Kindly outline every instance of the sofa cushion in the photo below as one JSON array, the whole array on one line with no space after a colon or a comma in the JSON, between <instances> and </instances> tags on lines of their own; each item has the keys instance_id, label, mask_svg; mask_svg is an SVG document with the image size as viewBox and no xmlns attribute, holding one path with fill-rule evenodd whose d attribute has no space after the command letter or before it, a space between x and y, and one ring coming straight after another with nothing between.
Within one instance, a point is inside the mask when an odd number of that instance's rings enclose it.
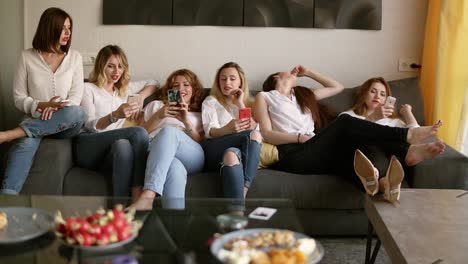
<instances>
[{"instance_id":1,"label":"sofa cushion","mask_svg":"<svg viewBox=\"0 0 468 264\"><path fill-rule=\"evenodd\" d=\"M106 196L112 193L111 181L104 174L75 166L68 172L65 178L63 186L63 193L67 195L99 195Z\"/></svg>"}]
</instances>

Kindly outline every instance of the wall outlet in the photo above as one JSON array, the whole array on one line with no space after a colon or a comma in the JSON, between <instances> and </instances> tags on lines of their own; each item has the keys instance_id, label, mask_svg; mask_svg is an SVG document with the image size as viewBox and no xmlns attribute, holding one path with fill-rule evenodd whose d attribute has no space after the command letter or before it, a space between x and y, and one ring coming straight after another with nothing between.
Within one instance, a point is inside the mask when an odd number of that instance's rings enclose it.
<instances>
[{"instance_id":1,"label":"wall outlet","mask_svg":"<svg viewBox=\"0 0 468 264\"><path fill-rule=\"evenodd\" d=\"M414 58L400 58L399 60L398 69L399 71L404 72L412 72L420 70L417 68L412 68L411 66L412 64L417 65L419 65L419 60Z\"/></svg>"},{"instance_id":2,"label":"wall outlet","mask_svg":"<svg viewBox=\"0 0 468 264\"><path fill-rule=\"evenodd\" d=\"M97 54L97 52L85 52L80 55L82 55L83 63L84 66L93 66L95 62Z\"/></svg>"}]
</instances>

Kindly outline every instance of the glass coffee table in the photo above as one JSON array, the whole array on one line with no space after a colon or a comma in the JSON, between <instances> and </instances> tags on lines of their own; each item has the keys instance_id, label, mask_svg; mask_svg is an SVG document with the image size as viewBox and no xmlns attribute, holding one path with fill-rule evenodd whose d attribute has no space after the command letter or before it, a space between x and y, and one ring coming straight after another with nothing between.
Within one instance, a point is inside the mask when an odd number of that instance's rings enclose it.
<instances>
[{"instance_id":1,"label":"glass coffee table","mask_svg":"<svg viewBox=\"0 0 468 264\"><path fill-rule=\"evenodd\" d=\"M302 232L302 227L297 217L293 202L287 199L247 199L244 204L228 199L205 198L201 199L186 199L182 201L172 201L156 199L152 211L137 211L135 217L145 222L137 238L128 244L103 251L85 250L68 246L51 231L45 233L36 238L14 243L0 244L0 263L151 263L217 263L215 258L210 253L209 246L213 239L214 234L226 232L230 230L221 229L217 221L217 216L239 210L239 206L245 209L246 217L258 207L265 207L277 209L276 213L268 220L263 220L248 218L247 229L254 228L272 228L287 229L297 232ZM54 216L59 209L64 217L81 215L85 216L87 212L93 212L99 208L113 208L116 204L131 205L130 198L84 196L18 196L0 195L0 207L21 207L42 209ZM177 209L167 204L178 204Z\"/></svg>"}]
</instances>

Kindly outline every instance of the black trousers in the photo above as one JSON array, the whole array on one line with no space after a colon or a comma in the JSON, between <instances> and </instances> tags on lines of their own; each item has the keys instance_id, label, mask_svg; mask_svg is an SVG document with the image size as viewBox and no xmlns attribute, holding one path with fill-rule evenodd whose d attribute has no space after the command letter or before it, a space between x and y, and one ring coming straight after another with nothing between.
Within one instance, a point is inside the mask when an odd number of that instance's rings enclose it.
<instances>
[{"instance_id":1,"label":"black trousers","mask_svg":"<svg viewBox=\"0 0 468 264\"><path fill-rule=\"evenodd\" d=\"M386 153L402 158L406 156L409 146L407 139L408 128L389 127L380 125L364 120L352 117L348 115L341 115L328 126L317 133L313 138L302 144L290 144L278 145L279 157L279 162L275 165L275 169L300 174L322 174L331 173L345 175L352 178L354 174L353 164L354 154L355 149L365 149L364 154L370 146L374 146Z\"/></svg>"}]
</instances>

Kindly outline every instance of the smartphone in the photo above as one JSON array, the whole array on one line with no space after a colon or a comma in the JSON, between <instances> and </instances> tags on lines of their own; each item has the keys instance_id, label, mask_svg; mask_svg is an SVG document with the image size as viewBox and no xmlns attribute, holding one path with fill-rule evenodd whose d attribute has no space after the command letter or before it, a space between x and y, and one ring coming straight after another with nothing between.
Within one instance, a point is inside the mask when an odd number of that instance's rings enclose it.
<instances>
[{"instance_id":1,"label":"smartphone","mask_svg":"<svg viewBox=\"0 0 468 264\"><path fill-rule=\"evenodd\" d=\"M239 119L250 119L251 117L251 108L243 108L239 109Z\"/></svg>"},{"instance_id":2,"label":"smartphone","mask_svg":"<svg viewBox=\"0 0 468 264\"><path fill-rule=\"evenodd\" d=\"M140 95L138 94L129 94L127 100L127 102L128 104L135 103L139 104L140 100Z\"/></svg>"},{"instance_id":3,"label":"smartphone","mask_svg":"<svg viewBox=\"0 0 468 264\"><path fill-rule=\"evenodd\" d=\"M60 100L60 103L68 103L71 101L68 99L64 99Z\"/></svg>"},{"instance_id":4,"label":"smartphone","mask_svg":"<svg viewBox=\"0 0 468 264\"><path fill-rule=\"evenodd\" d=\"M171 102L180 102L181 98L180 96L180 92L179 90L171 89L167 91L168 101Z\"/></svg>"},{"instance_id":5,"label":"smartphone","mask_svg":"<svg viewBox=\"0 0 468 264\"><path fill-rule=\"evenodd\" d=\"M386 98L385 105L386 106L394 106L396 101L396 98L391 96L389 96Z\"/></svg>"}]
</instances>

